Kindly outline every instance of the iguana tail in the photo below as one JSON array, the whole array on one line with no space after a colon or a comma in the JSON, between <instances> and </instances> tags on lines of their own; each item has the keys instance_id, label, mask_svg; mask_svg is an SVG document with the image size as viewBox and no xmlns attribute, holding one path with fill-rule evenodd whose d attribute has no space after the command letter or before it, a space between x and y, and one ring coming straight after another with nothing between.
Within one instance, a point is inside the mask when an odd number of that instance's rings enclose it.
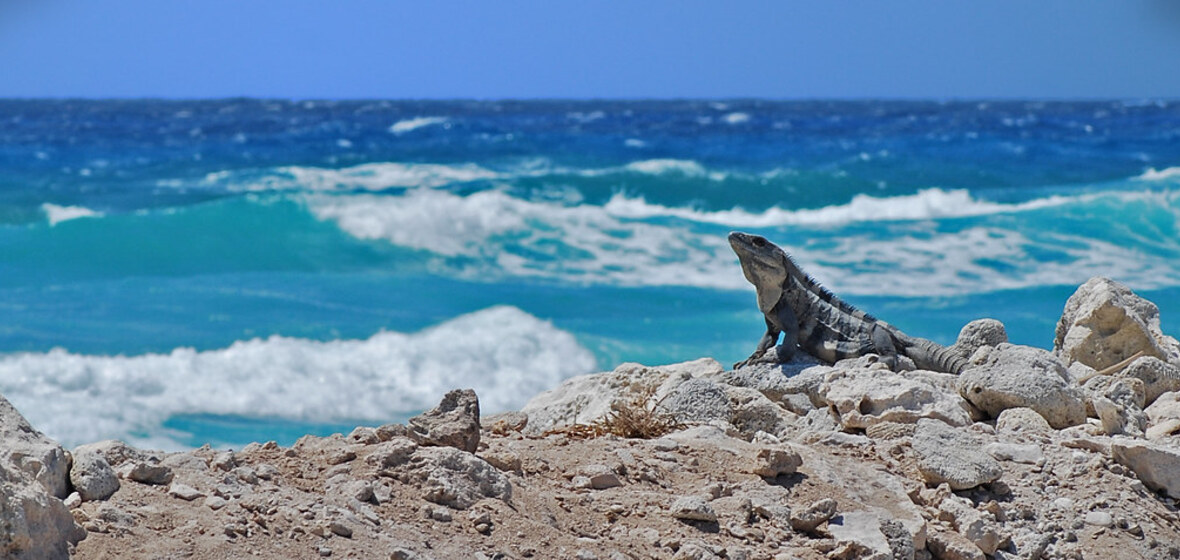
<instances>
[{"instance_id":1,"label":"iguana tail","mask_svg":"<svg viewBox=\"0 0 1180 560\"><path fill-rule=\"evenodd\" d=\"M956 374L960 373L968 366L968 360L950 349L927 339L902 335L901 339L904 346L904 354L912 360L919 369Z\"/></svg>"}]
</instances>

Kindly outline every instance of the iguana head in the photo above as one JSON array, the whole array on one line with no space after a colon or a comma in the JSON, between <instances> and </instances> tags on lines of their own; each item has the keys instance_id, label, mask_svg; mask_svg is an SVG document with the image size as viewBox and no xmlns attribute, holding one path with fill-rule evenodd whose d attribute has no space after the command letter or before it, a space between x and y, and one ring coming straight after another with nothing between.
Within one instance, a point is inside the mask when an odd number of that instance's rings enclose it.
<instances>
[{"instance_id":1,"label":"iguana head","mask_svg":"<svg viewBox=\"0 0 1180 560\"><path fill-rule=\"evenodd\" d=\"M745 277L756 288L759 310L769 314L781 298L788 275L787 262L788 257L780 248L763 237L741 232L731 232L728 237L729 243L739 259Z\"/></svg>"}]
</instances>

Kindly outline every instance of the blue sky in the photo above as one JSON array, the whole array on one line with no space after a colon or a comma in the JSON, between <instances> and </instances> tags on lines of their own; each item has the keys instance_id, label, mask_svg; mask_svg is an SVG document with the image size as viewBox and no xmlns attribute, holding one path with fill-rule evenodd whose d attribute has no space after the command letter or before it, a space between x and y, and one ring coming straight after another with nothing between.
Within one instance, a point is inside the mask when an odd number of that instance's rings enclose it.
<instances>
[{"instance_id":1,"label":"blue sky","mask_svg":"<svg viewBox=\"0 0 1180 560\"><path fill-rule=\"evenodd\" d=\"M1180 11L1171 0L811 1L545 1L239 0L0 0L0 97L209 97L242 96L293 98L609 98L730 97L803 98L1180 98Z\"/></svg>"}]
</instances>

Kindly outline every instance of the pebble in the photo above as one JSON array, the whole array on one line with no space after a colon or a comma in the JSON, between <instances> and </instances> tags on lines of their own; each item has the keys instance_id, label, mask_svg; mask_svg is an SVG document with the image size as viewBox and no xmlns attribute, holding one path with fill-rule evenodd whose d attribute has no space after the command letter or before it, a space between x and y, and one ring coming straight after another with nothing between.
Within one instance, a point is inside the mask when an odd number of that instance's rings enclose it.
<instances>
[{"instance_id":1,"label":"pebble","mask_svg":"<svg viewBox=\"0 0 1180 560\"><path fill-rule=\"evenodd\" d=\"M717 516L711 506L706 502L704 498L696 496L686 496L678 499L673 503L670 509L671 515L677 519L693 521L713 522L717 522Z\"/></svg>"},{"instance_id":2,"label":"pebble","mask_svg":"<svg viewBox=\"0 0 1180 560\"><path fill-rule=\"evenodd\" d=\"M332 554L332 549L328 547L319 547L318 552L321 557L330 557Z\"/></svg>"},{"instance_id":3,"label":"pebble","mask_svg":"<svg viewBox=\"0 0 1180 560\"><path fill-rule=\"evenodd\" d=\"M187 501L191 501L204 496L205 494L188 485L180 483L173 483L169 488L168 493L173 496Z\"/></svg>"},{"instance_id":4,"label":"pebble","mask_svg":"<svg viewBox=\"0 0 1180 560\"><path fill-rule=\"evenodd\" d=\"M1110 513L1104 512L1093 511L1086 514L1085 519L1086 524L1104 527L1110 527L1115 523Z\"/></svg>"}]
</instances>

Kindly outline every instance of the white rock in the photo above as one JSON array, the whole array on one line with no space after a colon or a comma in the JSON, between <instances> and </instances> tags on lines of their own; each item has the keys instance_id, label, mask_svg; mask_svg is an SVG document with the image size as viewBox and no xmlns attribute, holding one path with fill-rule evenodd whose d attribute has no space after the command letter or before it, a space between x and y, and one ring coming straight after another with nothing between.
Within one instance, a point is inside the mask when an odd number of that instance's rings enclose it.
<instances>
[{"instance_id":1,"label":"white rock","mask_svg":"<svg viewBox=\"0 0 1180 560\"><path fill-rule=\"evenodd\" d=\"M1111 442L1111 452L1115 460L1132 470L1148 488L1163 491L1173 498L1180 498L1180 449L1139 441L1119 440Z\"/></svg>"},{"instance_id":2,"label":"white rock","mask_svg":"<svg viewBox=\"0 0 1180 560\"><path fill-rule=\"evenodd\" d=\"M948 483L953 490L969 489L999 479L1003 472L998 462L989 455L978 452L983 445L979 440L965 431L957 430L939 421L924 419L919 421L912 443L913 448L918 457L918 468L925 481L930 484Z\"/></svg>"},{"instance_id":3,"label":"white rock","mask_svg":"<svg viewBox=\"0 0 1180 560\"><path fill-rule=\"evenodd\" d=\"M1138 353L1174 363L1180 362L1180 344L1174 339L1163 334L1160 328L1159 310L1154 304L1136 295L1126 286L1105 277L1094 277L1078 288L1068 301L1056 328L1054 351L1068 363L1079 361L1097 370L1101 370L1117 364Z\"/></svg>"},{"instance_id":4,"label":"white rock","mask_svg":"<svg viewBox=\"0 0 1180 560\"><path fill-rule=\"evenodd\" d=\"M2 396L0 397L0 466L9 465L18 470L27 474L41 484L49 494L58 498L66 498L69 486L68 461L65 451L60 445L32 427L14 406Z\"/></svg>"},{"instance_id":5,"label":"white rock","mask_svg":"<svg viewBox=\"0 0 1180 560\"><path fill-rule=\"evenodd\" d=\"M1004 343L998 346L981 349L972 359L972 365L959 376L959 392L966 400L993 417L1010 408L1027 407L1037 412L1053 427L1059 429L1083 423L1086 417L1083 396L1063 364L1051 354L1041 349Z\"/></svg>"},{"instance_id":6,"label":"white rock","mask_svg":"<svg viewBox=\"0 0 1180 560\"><path fill-rule=\"evenodd\" d=\"M986 318L972 321L963 327L958 335L956 343L949 348L964 358L969 358L980 348L984 346L995 346L1008 341L1005 326L999 321L994 319Z\"/></svg>"},{"instance_id":7,"label":"white rock","mask_svg":"<svg viewBox=\"0 0 1180 560\"><path fill-rule=\"evenodd\" d=\"M1110 527L1114 525L1114 521L1112 516L1109 512L1092 511L1085 514L1084 522L1089 525L1093 525L1103 527Z\"/></svg>"},{"instance_id":8,"label":"white rock","mask_svg":"<svg viewBox=\"0 0 1180 560\"><path fill-rule=\"evenodd\" d=\"M82 448L77 448L74 453L74 460L70 470L70 482L84 501L106 500L121 487L117 475L104 457L95 451Z\"/></svg>"},{"instance_id":9,"label":"white rock","mask_svg":"<svg viewBox=\"0 0 1180 560\"><path fill-rule=\"evenodd\" d=\"M881 529L881 521L876 513L865 511L855 511L844 513L830 520L828 526L828 531L838 543L854 543L866 551L865 556L873 557L879 555L884 558L893 558L893 552L885 535Z\"/></svg>"},{"instance_id":10,"label":"white rock","mask_svg":"<svg viewBox=\"0 0 1180 560\"><path fill-rule=\"evenodd\" d=\"M507 503L511 502L512 486L506 476L493 466L473 454L451 447L419 447L408 462L400 468L412 482L417 483L423 490L425 500L457 509L467 509L483 498L499 499Z\"/></svg>"},{"instance_id":11,"label":"white rock","mask_svg":"<svg viewBox=\"0 0 1180 560\"><path fill-rule=\"evenodd\" d=\"M972 422L965 402L958 395L944 391L930 381L922 377L896 373L886 370L861 369L837 370L827 376L818 393L822 402L838 414L841 424L846 428L863 429L880 422L914 423L920 418L933 418L955 426L966 426Z\"/></svg>"},{"instance_id":12,"label":"white rock","mask_svg":"<svg viewBox=\"0 0 1180 560\"><path fill-rule=\"evenodd\" d=\"M174 482L169 487L168 494L186 501L192 501L201 497L205 496L205 494L194 488L186 484Z\"/></svg>"},{"instance_id":13,"label":"white rock","mask_svg":"<svg viewBox=\"0 0 1180 560\"><path fill-rule=\"evenodd\" d=\"M477 450L480 438L480 411L478 397L472 389L450 390L436 407L410 419L408 423L411 436L421 445L447 446L473 453Z\"/></svg>"},{"instance_id":14,"label":"white rock","mask_svg":"<svg viewBox=\"0 0 1180 560\"><path fill-rule=\"evenodd\" d=\"M1037 464L1044 461L1044 454L1040 445L1034 444L990 443L985 447L985 451L994 458L1001 461L1008 461L1026 464Z\"/></svg>"},{"instance_id":15,"label":"white rock","mask_svg":"<svg viewBox=\"0 0 1180 560\"><path fill-rule=\"evenodd\" d=\"M1144 411L1148 419L1148 428L1145 435L1149 439L1159 439L1180 432L1180 392L1169 392L1163 394L1151 405L1147 407Z\"/></svg>"},{"instance_id":16,"label":"white rock","mask_svg":"<svg viewBox=\"0 0 1180 560\"><path fill-rule=\"evenodd\" d=\"M1154 402L1161 394L1172 391L1180 391L1180 368L1152 356L1144 356L1133 361L1130 365L1114 374L1116 377L1141 380L1143 384L1144 401L1149 404Z\"/></svg>"},{"instance_id":17,"label":"white rock","mask_svg":"<svg viewBox=\"0 0 1180 560\"><path fill-rule=\"evenodd\" d=\"M1002 432L1045 433L1051 432L1052 428L1042 416L1032 409L1025 407L1004 409L996 418L996 430Z\"/></svg>"}]
</instances>

